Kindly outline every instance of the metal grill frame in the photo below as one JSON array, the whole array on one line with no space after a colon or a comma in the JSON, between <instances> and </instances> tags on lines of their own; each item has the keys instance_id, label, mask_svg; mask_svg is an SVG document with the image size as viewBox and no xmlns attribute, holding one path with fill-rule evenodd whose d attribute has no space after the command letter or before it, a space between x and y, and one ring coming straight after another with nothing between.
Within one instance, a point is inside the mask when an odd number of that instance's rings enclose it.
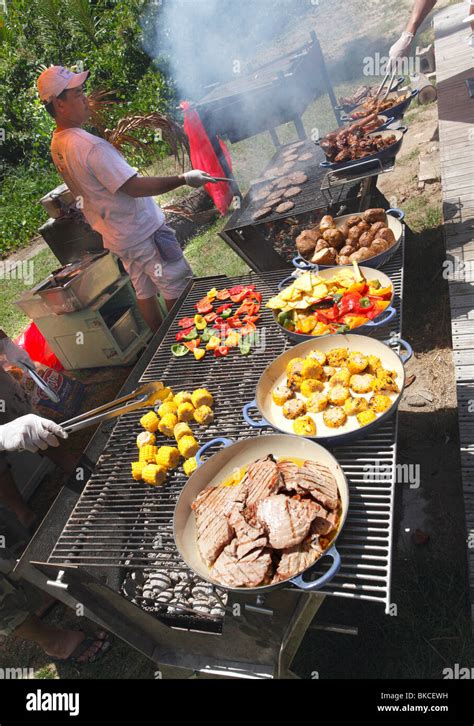
<instances>
[{"instance_id":1,"label":"metal grill frame","mask_svg":"<svg viewBox=\"0 0 474 726\"><path fill-rule=\"evenodd\" d=\"M107 444L47 560L47 564L61 567L134 569L166 566L170 569L187 570L177 553L172 534L172 520L175 501L187 479L182 471L173 473L165 487L154 489L132 480L128 464L137 457L135 439L139 429L140 412L135 412L118 418ZM333 451L349 479L351 504L345 528L339 540L343 563L339 574L320 593L381 603L388 613L390 605L390 583L396 464L397 415L396 414L371 436L347 446L337 447ZM176 333L176 320L193 312L195 303L214 285L228 286L253 282L262 293L264 302L275 293L277 284L288 272L283 270L279 272L252 274L237 278L203 278L194 280L181 304L167 322L167 330L140 381L163 380L177 390L209 386L216 399L216 422L198 437L201 444L219 434L238 440L260 434L245 424L241 415L242 405L253 398L258 379L268 363L293 344L275 325L269 310L264 310L261 326L266 332L266 347L262 352L254 351L248 360L234 352L226 359L206 358L199 362L173 358L169 352ZM394 283L397 314L389 329L375 332L374 336L382 340L401 334L404 239L398 253L383 267ZM131 546L148 536L145 523L147 517L160 525L163 547L159 554L167 555L159 561L138 562ZM382 479L366 482L364 467L369 463L385 467ZM88 543L88 555L82 549L94 520L103 518L100 535ZM103 547L104 541L114 553L98 557L95 553ZM119 499L115 500L116 487L120 487Z\"/></svg>"}]
</instances>

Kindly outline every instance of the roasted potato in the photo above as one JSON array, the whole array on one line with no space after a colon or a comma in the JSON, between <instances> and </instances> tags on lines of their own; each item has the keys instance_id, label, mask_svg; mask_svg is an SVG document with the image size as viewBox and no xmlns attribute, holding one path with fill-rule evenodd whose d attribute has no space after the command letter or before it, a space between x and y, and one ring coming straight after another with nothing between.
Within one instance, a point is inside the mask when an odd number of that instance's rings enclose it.
<instances>
[{"instance_id":1,"label":"roasted potato","mask_svg":"<svg viewBox=\"0 0 474 726\"><path fill-rule=\"evenodd\" d=\"M335 224L334 219L331 215L325 215L321 220L319 227L321 234L325 231L329 229L333 229L335 228Z\"/></svg>"},{"instance_id":2,"label":"roasted potato","mask_svg":"<svg viewBox=\"0 0 474 726\"><path fill-rule=\"evenodd\" d=\"M320 238L317 243L314 252L318 252L324 249L329 249L331 246L329 242L322 238Z\"/></svg>"},{"instance_id":3,"label":"roasted potato","mask_svg":"<svg viewBox=\"0 0 474 726\"><path fill-rule=\"evenodd\" d=\"M361 233L363 233L369 230L370 230L370 224L368 224L365 220L361 222L356 226L363 232Z\"/></svg>"},{"instance_id":4,"label":"roasted potato","mask_svg":"<svg viewBox=\"0 0 474 726\"><path fill-rule=\"evenodd\" d=\"M300 255L304 257L311 256L315 250L316 244L315 240L305 232L304 232L296 238L296 247Z\"/></svg>"},{"instance_id":5,"label":"roasted potato","mask_svg":"<svg viewBox=\"0 0 474 726\"><path fill-rule=\"evenodd\" d=\"M363 216L364 220L370 223L381 222L385 222L386 218L386 214L384 209L379 208L374 208L364 211Z\"/></svg>"},{"instance_id":6,"label":"roasted potato","mask_svg":"<svg viewBox=\"0 0 474 726\"><path fill-rule=\"evenodd\" d=\"M351 245L346 245L339 251L340 256L346 256L348 257L356 251L357 251L355 247Z\"/></svg>"},{"instance_id":7,"label":"roasted potato","mask_svg":"<svg viewBox=\"0 0 474 726\"><path fill-rule=\"evenodd\" d=\"M389 246L391 246L396 243L395 242L395 236L392 230L388 228L383 228L385 229L380 230L377 235L377 238L381 238L386 240L389 244Z\"/></svg>"},{"instance_id":8,"label":"roasted potato","mask_svg":"<svg viewBox=\"0 0 474 726\"><path fill-rule=\"evenodd\" d=\"M373 241L374 237L373 233L372 234L371 230L365 232L360 236L359 240L359 244L360 248L366 248L370 247Z\"/></svg>"},{"instance_id":9,"label":"roasted potato","mask_svg":"<svg viewBox=\"0 0 474 726\"><path fill-rule=\"evenodd\" d=\"M345 221L343 224L338 227L344 237L344 239L347 239L350 227L349 226Z\"/></svg>"},{"instance_id":10,"label":"roasted potato","mask_svg":"<svg viewBox=\"0 0 474 726\"><path fill-rule=\"evenodd\" d=\"M362 262L369 259L375 255L371 248L361 248L350 256L351 262L355 260L357 262Z\"/></svg>"},{"instance_id":11,"label":"roasted potato","mask_svg":"<svg viewBox=\"0 0 474 726\"><path fill-rule=\"evenodd\" d=\"M337 229L329 229L323 232L323 239L329 243L331 248L332 247L336 249L340 249L344 245L345 239L341 232Z\"/></svg>"},{"instance_id":12,"label":"roasted potato","mask_svg":"<svg viewBox=\"0 0 474 726\"><path fill-rule=\"evenodd\" d=\"M373 224L372 224L370 229L373 233L374 237L377 236L377 235L379 231L387 228L387 225L383 222L377 222Z\"/></svg>"},{"instance_id":13,"label":"roasted potato","mask_svg":"<svg viewBox=\"0 0 474 726\"><path fill-rule=\"evenodd\" d=\"M338 260L338 264L341 265L350 265L351 263L350 257L345 255L339 255Z\"/></svg>"},{"instance_id":14,"label":"roasted potato","mask_svg":"<svg viewBox=\"0 0 474 726\"><path fill-rule=\"evenodd\" d=\"M362 234L362 229L361 231L357 224L349 230L349 234L347 240L347 244L351 244L354 242L358 242Z\"/></svg>"},{"instance_id":15,"label":"roasted potato","mask_svg":"<svg viewBox=\"0 0 474 726\"><path fill-rule=\"evenodd\" d=\"M350 228L358 224L362 221L363 221L361 216L357 215L352 215L346 222L347 226Z\"/></svg>"},{"instance_id":16,"label":"roasted potato","mask_svg":"<svg viewBox=\"0 0 474 726\"><path fill-rule=\"evenodd\" d=\"M311 259L314 264L328 265L332 265L336 263L337 259L337 251L333 248L327 248L315 253Z\"/></svg>"},{"instance_id":17,"label":"roasted potato","mask_svg":"<svg viewBox=\"0 0 474 726\"><path fill-rule=\"evenodd\" d=\"M387 249L388 249L389 245L387 241L378 237L372 242L370 249L373 252L374 256L375 254L379 254L383 252Z\"/></svg>"}]
</instances>

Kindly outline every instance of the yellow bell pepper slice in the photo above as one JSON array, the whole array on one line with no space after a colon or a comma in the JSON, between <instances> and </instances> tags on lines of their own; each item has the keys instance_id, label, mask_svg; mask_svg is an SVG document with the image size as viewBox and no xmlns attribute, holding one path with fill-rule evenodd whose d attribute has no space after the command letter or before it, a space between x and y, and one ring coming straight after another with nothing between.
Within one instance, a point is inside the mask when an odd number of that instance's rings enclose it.
<instances>
[{"instance_id":1,"label":"yellow bell pepper slice","mask_svg":"<svg viewBox=\"0 0 474 726\"><path fill-rule=\"evenodd\" d=\"M198 362L200 360L205 356L206 352L204 349L200 348L196 348L193 352L195 358Z\"/></svg>"},{"instance_id":2,"label":"yellow bell pepper slice","mask_svg":"<svg viewBox=\"0 0 474 726\"><path fill-rule=\"evenodd\" d=\"M356 328L364 324L368 321L368 317L355 315L354 316L346 315L344 318L344 323L349 326L351 330Z\"/></svg>"},{"instance_id":3,"label":"yellow bell pepper slice","mask_svg":"<svg viewBox=\"0 0 474 726\"><path fill-rule=\"evenodd\" d=\"M194 317L194 321L195 325L198 330L203 330L207 327L207 323L203 316L198 314L197 313Z\"/></svg>"},{"instance_id":4,"label":"yellow bell pepper slice","mask_svg":"<svg viewBox=\"0 0 474 726\"><path fill-rule=\"evenodd\" d=\"M207 297L212 300L216 298L218 293L218 290L214 287L207 293Z\"/></svg>"},{"instance_id":5,"label":"yellow bell pepper slice","mask_svg":"<svg viewBox=\"0 0 474 726\"><path fill-rule=\"evenodd\" d=\"M233 347L237 347L239 344L240 335L235 331L230 331L225 341L225 346Z\"/></svg>"},{"instance_id":6,"label":"yellow bell pepper slice","mask_svg":"<svg viewBox=\"0 0 474 726\"><path fill-rule=\"evenodd\" d=\"M314 316L307 316L307 317L299 321L298 326L298 330L305 334L311 333L316 327L317 321Z\"/></svg>"},{"instance_id":7,"label":"yellow bell pepper slice","mask_svg":"<svg viewBox=\"0 0 474 726\"><path fill-rule=\"evenodd\" d=\"M221 345L221 339L215 336L212 336L206 346L207 351L208 350L214 350Z\"/></svg>"}]
</instances>

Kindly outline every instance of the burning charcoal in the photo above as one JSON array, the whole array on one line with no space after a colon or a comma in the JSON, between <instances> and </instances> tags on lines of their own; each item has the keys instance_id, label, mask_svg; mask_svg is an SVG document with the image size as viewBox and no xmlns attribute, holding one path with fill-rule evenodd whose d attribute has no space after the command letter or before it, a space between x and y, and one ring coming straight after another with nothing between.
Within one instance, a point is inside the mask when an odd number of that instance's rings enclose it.
<instances>
[{"instance_id":1,"label":"burning charcoal","mask_svg":"<svg viewBox=\"0 0 474 726\"><path fill-rule=\"evenodd\" d=\"M158 574L151 577L150 581L152 586L159 589L161 591L165 590L169 588L171 584L171 581L167 574Z\"/></svg>"},{"instance_id":2,"label":"burning charcoal","mask_svg":"<svg viewBox=\"0 0 474 726\"><path fill-rule=\"evenodd\" d=\"M194 602L193 609L197 611L197 612L208 613L210 612L209 602L203 599L195 599Z\"/></svg>"}]
</instances>

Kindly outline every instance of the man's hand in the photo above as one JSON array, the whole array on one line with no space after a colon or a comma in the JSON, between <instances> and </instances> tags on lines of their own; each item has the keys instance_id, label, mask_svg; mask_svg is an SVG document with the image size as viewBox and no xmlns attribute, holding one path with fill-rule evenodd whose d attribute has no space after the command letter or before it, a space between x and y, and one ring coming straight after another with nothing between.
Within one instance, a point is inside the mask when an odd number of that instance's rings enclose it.
<instances>
[{"instance_id":1,"label":"man's hand","mask_svg":"<svg viewBox=\"0 0 474 726\"><path fill-rule=\"evenodd\" d=\"M398 41L392 45L389 51L389 69L392 70L397 67L398 62L403 58L407 56L414 37L413 33L404 31Z\"/></svg>"},{"instance_id":2,"label":"man's hand","mask_svg":"<svg viewBox=\"0 0 474 726\"><path fill-rule=\"evenodd\" d=\"M34 453L39 449L44 450L49 446L56 447L60 445L57 436L65 440L68 436L67 432L59 425L49 420L45 419L33 414L28 414L17 419L0 427L0 450L8 451L12 452L25 450Z\"/></svg>"},{"instance_id":3,"label":"man's hand","mask_svg":"<svg viewBox=\"0 0 474 726\"><path fill-rule=\"evenodd\" d=\"M22 363L33 366L33 362L27 352L17 345L7 337L0 338L0 362L16 365Z\"/></svg>"},{"instance_id":4,"label":"man's hand","mask_svg":"<svg viewBox=\"0 0 474 726\"><path fill-rule=\"evenodd\" d=\"M184 174L185 183L189 186L194 188L198 188L203 186L208 183L216 183L215 179L207 173L200 170L193 170Z\"/></svg>"}]
</instances>

